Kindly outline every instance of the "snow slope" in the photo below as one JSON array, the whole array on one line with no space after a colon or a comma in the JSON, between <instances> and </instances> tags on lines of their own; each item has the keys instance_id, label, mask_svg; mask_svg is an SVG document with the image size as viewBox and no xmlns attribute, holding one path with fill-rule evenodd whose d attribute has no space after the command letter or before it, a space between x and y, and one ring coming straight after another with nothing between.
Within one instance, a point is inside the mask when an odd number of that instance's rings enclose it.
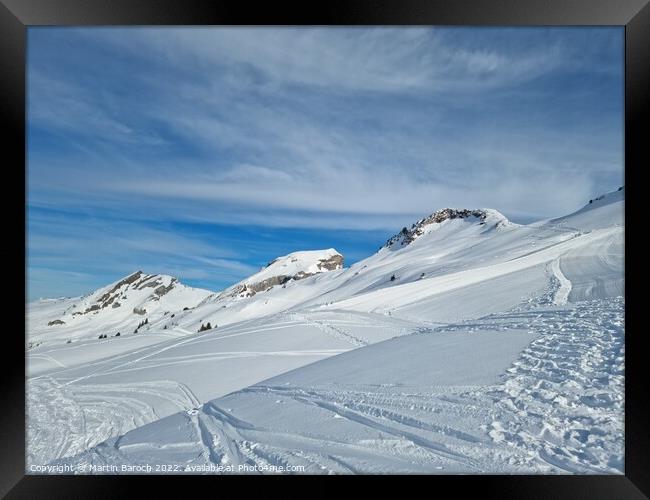
<instances>
[{"instance_id":1,"label":"snow slope","mask_svg":"<svg viewBox=\"0 0 650 500\"><path fill-rule=\"evenodd\" d=\"M495 210L441 210L396 235L374 255L346 269L335 268L250 294L224 293L207 297L196 307L152 320L145 335L105 339L104 345L116 346L113 355L98 358L92 342L33 348L28 352L30 420L29 463L170 463L209 471L211 466L239 464L259 467L301 465L309 472L399 472L603 473L622 472L623 432L624 303L623 298L623 190L608 194L571 215L526 226L511 224ZM196 334L206 320L219 328ZM283 273L272 269L270 277L289 276ZM268 278L264 276L243 283L258 283ZM48 447L38 445L44 441L58 444ZM290 264L286 256L275 263Z\"/></svg>"},{"instance_id":2,"label":"snow slope","mask_svg":"<svg viewBox=\"0 0 650 500\"><path fill-rule=\"evenodd\" d=\"M621 227L624 223L624 186L616 191L604 194L596 198L579 210L567 216L551 220L548 224L554 227L562 227L570 229L577 229L583 231L609 227Z\"/></svg>"},{"instance_id":3,"label":"snow slope","mask_svg":"<svg viewBox=\"0 0 650 500\"><path fill-rule=\"evenodd\" d=\"M136 427L182 410L190 410L211 399L248 386L272 376L357 347L414 331L416 325L390 318L369 321L368 315L329 312L315 315L281 314L268 318L253 320L199 333L185 334L163 331L109 338L102 341L100 354L96 340L79 341L70 345L34 348L27 354L29 419L28 424L28 456L31 462L45 463L55 458L76 453L111 437L120 435Z\"/></svg>"},{"instance_id":4,"label":"snow slope","mask_svg":"<svg viewBox=\"0 0 650 500\"><path fill-rule=\"evenodd\" d=\"M585 302L568 309L536 306L386 341L336 356L268 380L206 404L197 411L176 414L137 429L72 458L54 462L78 465L166 463L186 472L208 470L209 466L243 465L264 470L302 465L306 473L618 473L623 471L623 305L621 299Z\"/></svg>"}]
</instances>

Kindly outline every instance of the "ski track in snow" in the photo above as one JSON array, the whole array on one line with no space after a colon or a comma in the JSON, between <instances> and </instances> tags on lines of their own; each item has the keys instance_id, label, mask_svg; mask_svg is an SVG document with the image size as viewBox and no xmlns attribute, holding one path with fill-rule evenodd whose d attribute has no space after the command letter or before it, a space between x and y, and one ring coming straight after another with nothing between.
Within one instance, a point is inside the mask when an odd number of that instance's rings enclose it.
<instances>
[{"instance_id":1,"label":"ski track in snow","mask_svg":"<svg viewBox=\"0 0 650 500\"><path fill-rule=\"evenodd\" d=\"M316 326L318 329L331 336L349 343L355 347L362 347L368 345L368 342L353 335L339 326L334 326L333 324L320 321L311 318L307 315L296 313L291 313L292 319L298 320Z\"/></svg>"},{"instance_id":2,"label":"ski track in snow","mask_svg":"<svg viewBox=\"0 0 650 500\"><path fill-rule=\"evenodd\" d=\"M184 446L195 451L190 463L280 465L304 465L309 473L411 472L470 473L621 473L623 465L623 373L624 367L623 298L580 302L564 309L534 306L445 327L418 335L433 335L441 331L482 330L530 328L539 334L510 366L496 385L436 387L428 386L328 384L307 387L258 384L202 406L196 414L187 416L195 430ZM111 455L126 463L138 463L138 457L156 453L161 462L174 463L176 450L168 452L147 442L122 447L103 445L75 459L79 461L100 461ZM278 417L258 423L236 416L252 402L259 413ZM309 426L301 431L282 423L282 417L290 421L292 414L302 421L308 418L323 425ZM326 422L344 422L335 426Z\"/></svg>"},{"instance_id":3,"label":"ski track in snow","mask_svg":"<svg viewBox=\"0 0 650 500\"><path fill-rule=\"evenodd\" d=\"M228 327L216 332L207 332L144 347L97 361L81 376L76 376L80 367L67 367L47 354L31 354L35 357L46 357L63 369L28 379L30 425L28 458L31 463L47 463L53 459L71 456L110 438L115 437L160 418L156 408L164 408L163 416L181 410L191 410L201 406L199 400L187 385L176 381L157 380L141 383L137 381L137 372L161 368L170 370L183 365L188 366L220 360L270 357L314 360L340 353L346 349L250 350L235 351L214 349L230 339L282 329L288 326L301 326L307 322L279 321L266 328L235 328L231 334ZM135 381L121 384L108 382L103 377L130 374L136 373ZM183 351L183 346L210 344L209 350L191 354ZM57 446L49 446L50 442L56 442ZM183 352L173 356L171 352ZM53 412L51 405L58 406Z\"/></svg>"},{"instance_id":4,"label":"ski track in snow","mask_svg":"<svg viewBox=\"0 0 650 500\"><path fill-rule=\"evenodd\" d=\"M52 362L53 363L59 367L63 368L67 368L67 366L61 362L50 355L48 354L42 353L38 353L40 354L33 354L31 355L33 359L45 359Z\"/></svg>"},{"instance_id":5,"label":"ski track in snow","mask_svg":"<svg viewBox=\"0 0 650 500\"><path fill-rule=\"evenodd\" d=\"M553 273L560 285L558 290L556 292L554 300L554 304L559 305L565 305L567 301L572 288L572 283L566 277L562 272L560 265L560 258L557 258L552 262L551 267Z\"/></svg>"},{"instance_id":6,"label":"ski track in snow","mask_svg":"<svg viewBox=\"0 0 650 500\"><path fill-rule=\"evenodd\" d=\"M109 384L68 386L48 377L28 382L28 425L27 432L30 445L28 447L28 463L47 463L50 456L61 457L71 456L114 436L121 434L160 418L148 400L162 400L180 410L199 407L200 403L188 387L178 382L167 381L133 384ZM51 421L56 421L57 425L51 425Z\"/></svg>"}]
</instances>

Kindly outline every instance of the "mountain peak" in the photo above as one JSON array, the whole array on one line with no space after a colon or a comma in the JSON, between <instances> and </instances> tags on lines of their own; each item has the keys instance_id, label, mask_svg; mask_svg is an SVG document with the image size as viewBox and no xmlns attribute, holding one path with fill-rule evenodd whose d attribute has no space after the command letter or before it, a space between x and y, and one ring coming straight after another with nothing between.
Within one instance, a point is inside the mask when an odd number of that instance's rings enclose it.
<instances>
[{"instance_id":1,"label":"mountain peak","mask_svg":"<svg viewBox=\"0 0 650 500\"><path fill-rule=\"evenodd\" d=\"M335 270L342 269L344 261L343 256L333 248L323 250L303 251L293 252L287 255L278 257L270 262L257 273L231 287L223 293L227 296L233 296L248 297L277 285L282 285L291 280L300 280L319 273Z\"/></svg>"},{"instance_id":2,"label":"mountain peak","mask_svg":"<svg viewBox=\"0 0 650 500\"><path fill-rule=\"evenodd\" d=\"M145 294L147 300L159 301L162 297L171 291L179 282L177 278L170 276L158 274L146 274L139 270L131 274L112 284L98 290L89 295L86 300L87 304L83 311L76 311L72 313L73 316L93 313L106 308L116 309L122 306L127 296L128 292L138 293L140 295ZM146 292L145 289L152 289Z\"/></svg>"},{"instance_id":3,"label":"mountain peak","mask_svg":"<svg viewBox=\"0 0 650 500\"><path fill-rule=\"evenodd\" d=\"M428 228L434 225L438 225L454 219L461 219L476 223L480 225L489 225L496 228L503 227L512 224L505 216L496 210L492 209L465 209L443 208L435 212L411 225L410 229L405 227L398 233L387 240L383 248L401 248L408 245L427 232Z\"/></svg>"},{"instance_id":4,"label":"mountain peak","mask_svg":"<svg viewBox=\"0 0 650 500\"><path fill-rule=\"evenodd\" d=\"M190 287L183 284L175 277L162 274L147 274L139 270L81 297L56 301L51 305L52 313L43 318L33 327L36 335L45 335L44 339L48 342L59 342L82 338L98 338L97 335L108 335L113 336L120 332L121 336L127 333L139 333L139 325L144 320L152 325L166 317L167 313L196 306L209 295L210 291Z\"/></svg>"}]
</instances>

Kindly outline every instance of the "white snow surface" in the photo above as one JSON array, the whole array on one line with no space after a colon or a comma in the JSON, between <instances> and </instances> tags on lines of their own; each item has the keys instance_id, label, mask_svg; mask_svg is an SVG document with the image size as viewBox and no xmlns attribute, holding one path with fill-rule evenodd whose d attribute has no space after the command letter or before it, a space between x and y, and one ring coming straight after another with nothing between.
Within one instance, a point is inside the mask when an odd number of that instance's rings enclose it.
<instances>
[{"instance_id":1,"label":"white snow surface","mask_svg":"<svg viewBox=\"0 0 650 500\"><path fill-rule=\"evenodd\" d=\"M196 302L186 311L187 294L179 294L175 306L147 307L148 326L140 333L100 339L66 325L46 326L53 317L65 319L72 304L80 304L80 298L42 302L28 310L29 342L44 342L27 350L28 384L28 464L110 465L155 463L174 464L176 472L213 473L217 467L255 466L259 472L297 466L309 473L417 472L438 473L623 473L624 298L623 223L624 190L603 196L571 215L528 225L515 225L493 210L483 219L469 216L431 224L407 245L387 247L348 268L323 272L245 298L196 292ZM299 252L278 259L267 268L296 264L298 272L324 255ZM82 300L84 307L103 295L112 285ZM217 328L199 333L198 328L208 321ZM60 341L47 343L48 334Z\"/></svg>"}]
</instances>

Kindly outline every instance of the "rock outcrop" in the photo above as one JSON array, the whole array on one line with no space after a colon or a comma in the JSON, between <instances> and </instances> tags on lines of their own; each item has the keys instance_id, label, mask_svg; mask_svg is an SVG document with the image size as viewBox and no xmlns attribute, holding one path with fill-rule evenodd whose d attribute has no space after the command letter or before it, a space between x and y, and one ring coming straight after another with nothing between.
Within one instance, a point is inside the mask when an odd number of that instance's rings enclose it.
<instances>
[{"instance_id":1,"label":"rock outcrop","mask_svg":"<svg viewBox=\"0 0 650 500\"><path fill-rule=\"evenodd\" d=\"M405 227L398 233L387 240L384 246L385 248L403 247L408 245L424 234L426 227L432 224L438 224L449 220L474 218L478 224L482 225L486 223L488 217L492 215L496 221L494 226L498 227L508 223L507 219L497 212L493 210L483 209L474 209L476 210L444 208L435 212L411 225L410 229Z\"/></svg>"},{"instance_id":2,"label":"rock outcrop","mask_svg":"<svg viewBox=\"0 0 650 500\"><path fill-rule=\"evenodd\" d=\"M333 249L327 250L296 252L285 256L279 257L268 263L261 271L223 292L222 297L236 297L245 298L270 289L275 286L284 285L288 282L301 280L319 273L342 269L344 262L343 256Z\"/></svg>"}]
</instances>

